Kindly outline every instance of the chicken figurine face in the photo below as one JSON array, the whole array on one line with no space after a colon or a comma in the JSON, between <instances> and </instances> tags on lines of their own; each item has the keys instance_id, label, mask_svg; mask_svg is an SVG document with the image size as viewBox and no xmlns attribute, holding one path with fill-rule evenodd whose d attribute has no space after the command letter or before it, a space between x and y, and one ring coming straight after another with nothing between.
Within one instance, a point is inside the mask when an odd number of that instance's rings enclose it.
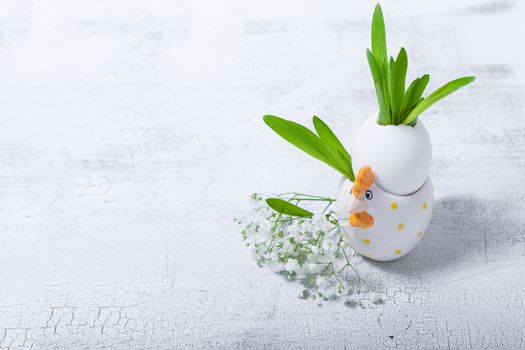
<instances>
[{"instance_id":1,"label":"chicken figurine face","mask_svg":"<svg viewBox=\"0 0 525 350\"><path fill-rule=\"evenodd\" d=\"M420 189L410 195L402 196L391 194L375 184L373 170L368 166L363 166L359 171L353 183L347 179L342 180L337 201L337 211L340 224L353 248L361 254L374 260L383 261L389 261L402 257L415 247L417 243L421 240L430 221L433 207L433 187L429 177Z\"/></svg>"}]
</instances>

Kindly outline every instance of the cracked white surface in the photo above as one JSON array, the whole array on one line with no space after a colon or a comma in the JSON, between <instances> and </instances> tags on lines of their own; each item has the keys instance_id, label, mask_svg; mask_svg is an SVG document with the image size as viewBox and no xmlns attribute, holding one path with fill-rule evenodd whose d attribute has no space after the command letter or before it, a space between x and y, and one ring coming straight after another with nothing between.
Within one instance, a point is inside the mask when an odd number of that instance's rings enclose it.
<instances>
[{"instance_id":1,"label":"cracked white surface","mask_svg":"<svg viewBox=\"0 0 525 350\"><path fill-rule=\"evenodd\" d=\"M477 82L429 110L424 117L434 145L434 161L431 172L436 194L435 216L422 243L406 257L394 263L365 263L361 271L386 286L386 303L367 309L345 307L342 303L319 305L296 298L296 288L267 270L257 268L241 241L232 217L243 210L249 193L295 191L335 195L339 175L302 155L271 133L260 120L264 113L274 113L306 123L314 113L326 120L348 145L364 119L375 111L375 101L364 51L369 44L369 25L374 2L256 1L195 2L191 1L23 1L0 2L0 343L0 349L158 349L191 348L255 349L508 348L525 348L525 203L525 147L523 37L525 8L521 1L446 0L432 3L412 0L383 1L391 47L406 46L410 60L409 74L431 73L430 89L461 75L477 75Z\"/></svg>"}]
</instances>

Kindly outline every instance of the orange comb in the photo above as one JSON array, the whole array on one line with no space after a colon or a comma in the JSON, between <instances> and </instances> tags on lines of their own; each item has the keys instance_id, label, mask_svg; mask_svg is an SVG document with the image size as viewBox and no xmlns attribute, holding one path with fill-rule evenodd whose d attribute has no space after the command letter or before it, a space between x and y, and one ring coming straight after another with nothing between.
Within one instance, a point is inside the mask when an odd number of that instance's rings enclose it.
<instances>
[{"instance_id":1,"label":"orange comb","mask_svg":"<svg viewBox=\"0 0 525 350\"><path fill-rule=\"evenodd\" d=\"M359 169L357 176L354 181L352 190L352 194L356 197L362 196L374 182L374 176L372 170L370 166L364 166Z\"/></svg>"}]
</instances>

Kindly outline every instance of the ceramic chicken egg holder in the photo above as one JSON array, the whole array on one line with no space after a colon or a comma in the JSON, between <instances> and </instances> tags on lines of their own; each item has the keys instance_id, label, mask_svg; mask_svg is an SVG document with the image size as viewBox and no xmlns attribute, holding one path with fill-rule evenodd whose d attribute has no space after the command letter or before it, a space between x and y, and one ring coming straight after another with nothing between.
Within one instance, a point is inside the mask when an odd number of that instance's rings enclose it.
<instances>
[{"instance_id":1,"label":"ceramic chicken egg holder","mask_svg":"<svg viewBox=\"0 0 525 350\"><path fill-rule=\"evenodd\" d=\"M371 259L379 261L389 261L402 257L415 247L424 235L430 221L434 202L432 182L428 176L432 155L430 139L423 123L419 120L415 126L399 125L379 126L376 122L376 118L371 117L361 128L355 139L352 162L355 170L359 170L353 182L345 178L340 182L337 200L337 212L339 222L353 248L359 253Z\"/></svg>"},{"instance_id":2,"label":"ceramic chicken egg holder","mask_svg":"<svg viewBox=\"0 0 525 350\"><path fill-rule=\"evenodd\" d=\"M431 218L434 200L432 183L429 177L421 189L411 195L405 196L394 195L384 190L376 184L372 184L366 191L362 198L358 199L365 203L356 209L361 210L373 218L373 225L367 228L350 225L350 219L351 211L350 206L356 199L352 193L353 183L346 178L341 181L339 194L337 198L337 209L340 225L345 233L352 247L359 253L371 259L381 261L389 261L402 257L414 248L424 235Z\"/></svg>"}]
</instances>

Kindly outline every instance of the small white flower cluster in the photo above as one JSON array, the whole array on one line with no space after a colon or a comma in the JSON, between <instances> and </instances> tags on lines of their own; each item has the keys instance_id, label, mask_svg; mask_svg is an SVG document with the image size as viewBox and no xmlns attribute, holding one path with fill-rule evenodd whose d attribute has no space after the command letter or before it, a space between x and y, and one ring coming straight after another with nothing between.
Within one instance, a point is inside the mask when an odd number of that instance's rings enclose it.
<instances>
[{"instance_id":1,"label":"small white flower cluster","mask_svg":"<svg viewBox=\"0 0 525 350\"><path fill-rule=\"evenodd\" d=\"M310 217L295 217L279 213L270 208L260 195L251 196L256 208L248 215L248 220L235 220L244 225L241 235L247 246L252 248L253 255L260 266L266 266L289 279L299 281L301 285L299 297L328 300L344 297L348 306L352 303L348 300L359 300L353 304L361 302L361 287L362 281L356 269L361 259L348 244L343 231L339 226L334 212L329 209L333 200L327 198L328 206L321 215ZM302 197L295 195L292 200L308 200L309 197ZM352 294L358 295L355 299Z\"/></svg>"}]
</instances>

